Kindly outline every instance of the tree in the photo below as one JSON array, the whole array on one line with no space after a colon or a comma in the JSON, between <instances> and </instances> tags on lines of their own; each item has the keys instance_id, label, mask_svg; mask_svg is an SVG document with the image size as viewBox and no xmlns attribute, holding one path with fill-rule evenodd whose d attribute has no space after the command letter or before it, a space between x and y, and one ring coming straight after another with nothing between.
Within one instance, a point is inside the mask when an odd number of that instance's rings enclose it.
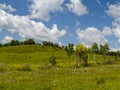
<instances>
[{"instance_id":1,"label":"tree","mask_svg":"<svg viewBox=\"0 0 120 90\"><path fill-rule=\"evenodd\" d=\"M88 66L88 57L87 50L85 50L83 54L83 58L84 66Z\"/></svg>"},{"instance_id":2,"label":"tree","mask_svg":"<svg viewBox=\"0 0 120 90\"><path fill-rule=\"evenodd\" d=\"M119 56L120 52L118 51L116 51L115 60L116 61L120 60L119 59Z\"/></svg>"},{"instance_id":3,"label":"tree","mask_svg":"<svg viewBox=\"0 0 120 90\"><path fill-rule=\"evenodd\" d=\"M73 43L69 43L68 46L65 47L65 51L66 51L69 58L69 62L68 60L69 64L69 68L70 66L70 59L72 55L74 52L74 47L73 49L74 45Z\"/></svg>"},{"instance_id":4,"label":"tree","mask_svg":"<svg viewBox=\"0 0 120 90\"><path fill-rule=\"evenodd\" d=\"M11 46L15 46L20 44L18 40L11 40L10 44Z\"/></svg>"},{"instance_id":5,"label":"tree","mask_svg":"<svg viewBox=\"0 0 120 90\"><path fill-rule=\"evenodd\" d=\"M88 64L88 60L87 49L83 44L78 44L76 47L76 53L79 58L76 64L77 66L78 67L79 67L82 60L83 60L85 66L86 65Z\"/></svg>"},{"instance_id":6,"label":"tree","mask_svg":"<svg viewBox=\"0 0 120 90\"><path fill-rule=\"evenodd\" d=\"M2 44L0 42L0 47L2 47Z\"/></svg>"},{"instance_id":7,"label":"tree","mask_svg":"<svg viewBox=\"0 0 120 90\"><path fill-rule=\"evenodd\" d=\"M103 63L107 62L106 61L106 55L109 50L110 50L109 45L110 44L105 43L107 44L101 45L100 46L100 51L102 55L103 53Z\"/></svg>"},{"instance_id":8,"label":"tree","mask_svg":"<svg viewBox=\"0 0 120 90\"><path fill-rule=\"evenodd\" d=\"M23 41L23 44L26 45L34 45L35 43L36 42L32 39L25 39L27 40Z\"/></svg>"},{"instance_id":9,"label":"tree","mask_svg":"<svg viewBox=\"0 0 120 90\"><path fill-rule=\"evenodd\" d=\"M98 45L97 43L93 43L93 46L92 44L91 49L94 54L94 61L98 62L96 60L96 58L95 54L97 54L99 50Z\"/></svg>"},{"instance_id":10,"label":"tree","mask_svg":"<svg viewBox=\"0 0 120 90\"><path fill-rule=\"evenodd\" d=\"M97 43L93 43L92 47L91 45L91 50L97 54L99 50L98 45Z\"/></svg>"}]
</instances>

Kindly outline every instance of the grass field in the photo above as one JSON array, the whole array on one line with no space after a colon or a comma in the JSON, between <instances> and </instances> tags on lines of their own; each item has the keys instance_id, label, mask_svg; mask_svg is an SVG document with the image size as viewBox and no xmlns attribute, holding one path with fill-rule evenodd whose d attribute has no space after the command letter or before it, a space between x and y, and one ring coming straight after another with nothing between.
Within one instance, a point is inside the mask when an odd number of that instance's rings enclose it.
<instances>
[{"instance_id":1,"label":"grass field","mask_svg":"<svg viewBox=\"0 0 120 90\"><path fill-rule=\"evenodd\" d=\"M1 47L0 50L0 90L119 90L120 86L120 72L119 67L120 69L119 60L117 63L109 65L105 65L99 64L100 65L94 64L93 54L89 54L89 59L90 64L87 68L82 66L79 68L75 68L74 66L76 62L77 58L74 54L71 59L70 68L68 68L68 58L64 50L56 49L51 48L53 47L36 46L38 45L34 46L25 46L5 47ZM48 60L51 55L55 55L57 58L57 65L53 67L49 68L45 66L49 66L49 60ZM96 55L96 60L101 61L102 61L102 56L100 55ZM107 56L107 60L111 60L115 58L111 56Z\"/></svg>"}]
</instances>

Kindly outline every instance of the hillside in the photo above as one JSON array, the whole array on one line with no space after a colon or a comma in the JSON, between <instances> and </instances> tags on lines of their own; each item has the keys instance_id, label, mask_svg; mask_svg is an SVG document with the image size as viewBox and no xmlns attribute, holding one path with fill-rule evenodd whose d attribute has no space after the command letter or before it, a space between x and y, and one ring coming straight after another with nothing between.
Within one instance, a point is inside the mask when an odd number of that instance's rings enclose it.
<instances>
[{"instance_id":1,"label":"hillside","mask_svg":"<svg viewBox=\"0 0 120 90\"><path fill-rule=\"evenodd\" d=\"M14 46L4 47L0 47L0 63L9 64L29 64L46 65L48 63L49 59L49 57L53 55L56 56L57 64L59 65L63 65L61 66L67 65L68 61L68 57L67 54L64 49L60 49L51 47L49 46L33 45L25 45L21 46ZM97 61L101 63L101 62L103 58L103 56L101 55L96 55L96 61L94 61L94 56L91 52L91 54L89 54L89 63L93 63ZM73 54L70 61L71 61L71 66L75 66L74 65L76 62L78 58L75 54ZM112 56L107 56L107 60L112 60L115 58Z\"/></svg>"},{"instance_id":2,"label":"hillside","mask_svg":"<svg viewBox=\"0 0 120 90\"><path fill-rule=\"evenodd\" d=\"M94 57L94 55L89 53L89 66L87 67L82 66L79 68L74 68L77 59L78 59L75 54L71 57L70 64L70 68L68 68L68 57L66 53L63 49L56 49L52 47L35 45L26 45L22 46L17 46L1 47L0 50L0 90L119 90L120 86L119 87L120 81L120 74L119 67L120 69L119 61L115 64L113 64L103 65L101 61L102 61L102 56L100 55L96 55L96 60L100 62L100 64L95 64ZM47 68L45 67L50 65L49 62L49 57L52 55L56 56L57 64L55 67ZM107 60L113 60L114 58L115 57L109 56L107 56Z\"/></svg>"},{"instance_id":3,"label":"hillside","mask_svg":"<svg viewBox=\"0 0 120 90\"><path fill-rule=\"evenodd\" d=\"M32 64L43 64L47 63L48 60L51 55L55 55L57 58L57 59L61 61L61 60L66 59L65 52L63 50L55 49L51 47L46 46L32 45L34 46L30 45L31 46L27 45L29 46L25 45L27 46L17 46L1 47L0 50L0 63L13 64L23 64L27 63Z\"/></svg>"}]
</instances>

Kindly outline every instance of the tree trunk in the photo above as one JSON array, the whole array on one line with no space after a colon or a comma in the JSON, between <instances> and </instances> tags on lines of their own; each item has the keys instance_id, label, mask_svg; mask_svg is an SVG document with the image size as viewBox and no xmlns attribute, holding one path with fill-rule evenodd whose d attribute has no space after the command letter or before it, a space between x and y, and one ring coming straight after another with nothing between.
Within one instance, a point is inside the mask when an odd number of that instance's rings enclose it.
<instances>
[{"instance_id":1,"label":"tree trunk","mask_svg":"<svg viewBox=\"0 0 120 90\"><path fill-rule=\"evenodd\" d=\"M76 65L78 66L76 67L80 67L81 60L81 56L77 61Z\"/></svg>"}]
</instances>

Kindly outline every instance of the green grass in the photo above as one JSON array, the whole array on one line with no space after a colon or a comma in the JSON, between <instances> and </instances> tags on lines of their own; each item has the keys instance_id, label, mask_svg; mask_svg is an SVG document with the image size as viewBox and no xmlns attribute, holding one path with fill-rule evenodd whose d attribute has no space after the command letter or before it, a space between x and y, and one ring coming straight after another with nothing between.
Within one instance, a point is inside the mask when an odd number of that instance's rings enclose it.
<instances>
[{"instance_id":1,"label":"green grass","mask_svg":"<svg viewBox=\"0 0 120 90\"><path fill-rule=\"evenodd\" d=\"M120 81L120 69L119 71L120 66L116 65L111 65L107 66L95 67L90 67L75 69L67 69L53 68L49 70L41 70L41 69L30 71L15 71L17 70L1 72L0 75L0 81L1 81L0 85L0 89L17 90L38 90L36 89L43 90L92 90L119 90L120 86L119 87Z\"/></svg>"},{"instance_id":2,"label":"green grass","mask_svg":"<svg viewBox=\"0 0 120 90\"><path fill-rule=\"evenodd\" d=\"M47 47L39 46L35 45L37 46L25 46L5 47L1 47L0 50L0 90L119 90L120 86L120 72L119 67L120 69L119 60L117 63L109 65L102 65L102 57L101 55L96 55L96 60L100 62L101 64L97 65L98 64L94 64L94 58L93 54L89 54L89 62L90 66L86 67L81 66L80 68L75 68L74 66L78 58L74 55L71 58L70 68L68 68L68 58L65 51L63 50L55 49L51 47ZM57 58L57 65L54 67L47 67L51 65L47 62L49 62L49 57L54 54ZM111 56L107 56L106 60L114 60L114 57Z\"/></svg>"},{"instance_id":3,"label":"green grass","mask_svg":"<svg viewBox=\"0 0 120 90\"><path fill-rule=\"evenodd\" d=\"M65 54L65 52L61 50L57 51L54 49L50 47L36 46L17 46L15 47L4 47L0 48L0 62L2 63L11 64L15 64L20 63L18 64L28 63L37 64L41 64L46 62L50 56L55 54L57 56L58 60L60 60L66 58L64 54ZM62 55L62 59L61 57Z\"/></svg>"}]
</instances>

